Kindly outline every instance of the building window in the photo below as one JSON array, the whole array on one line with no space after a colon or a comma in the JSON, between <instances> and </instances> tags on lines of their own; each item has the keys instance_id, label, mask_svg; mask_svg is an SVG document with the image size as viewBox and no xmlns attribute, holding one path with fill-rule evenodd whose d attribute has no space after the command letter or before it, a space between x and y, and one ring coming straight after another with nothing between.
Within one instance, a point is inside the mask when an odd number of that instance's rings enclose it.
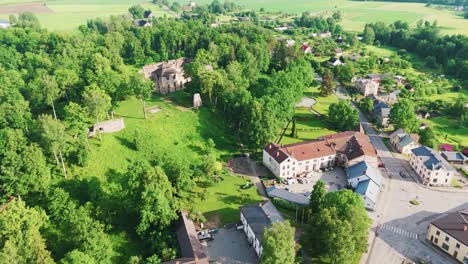
<instances>
[{"instance_id":1,"label":"building window","mask_svg":"<svg viewBox=\"0 0 468 264\"><path fill-rule=\"evenodd\" d=\"M449 182L448 181L448 179L445 179L445 183Z\"/></svg>"},{"instance_id":2,"label":"building window","mask_svg":"<svg viewBox=\"0 0 468 264\"><path fill-rule=\"evenodd\" d=\"M309 161L306 161L306 164L309 164Z\"/></svg>"},{"instance_id":3,"label":"building window","mask_svg":"<svg viewBox=\"0 0 468 264\"><path fill-rule=\"evenodd\" d=\"M458 251L454 251L453 254L453 255L456 259L458 255Z\"/></svg>"},{"instance_id":4,"label":"building window","mask_svg":"<svg viewBox=\"0 0 468 264\"><path fill-rule=\"evenodd\" d=\"M302 165L301 161L300 163L299 161L298 165Z\"/></svg>"},{"instance_id":5,"label":"building window","mask_svg":"<svg viewBox=\"0 0 468 264\"><path fill-rule=\"evenodd\" d=\"M434 241L435 244L438 244L438 238L435 238Z\"/></svg>"},{"instance_id":6,"label":"building window","mask_svg":"<svg viewBox=\"0 0 468 264\"><path fill-rule=\"evenodd\" d=\"M323 156L321 159L322 160L324 160Z\"/></svg>"},{"instance_id":7,"label":"building window","mask_svg":"<svg viewBox=\"0 0 468 264\"><path fill-rule=\"evenodd\" d=\"M464 264L468 264L468 256L465 256L463 260L463 262Z\"/></svg>"},{"instance_id":8,"label":"building window","mask_svg":"<svg viewBox=\"0 0 468 264\"><path fill-rule=\"evenodd\" d=\"M440 231L436 231L436 235L440 235Z\"/></svg>"},{"instance_id":9,"label":"building window","mask_svg":"<svg viewBox=\"0 0 468 264\"><path fill-rule=\"evenodd\" d=\"M448 176L451 174L447 173L447 177Z\"/></svg>"},{"instance_id":10,"label":"building window","mask_svg":"<svg viewBox=\"0 0 468 264\"><path fill-rule=\"evenodd\" d=\"M433 180L433 183L436 183L437 181L437 179L435 177Z\"/></svg>"},{"instance_id":11,"label":"building window","mask_svg":"<svg viewBox=\"0 0 468 264\"><path fill-rule=\"evenodd\" d=\"M443 249L447 251L449 250L449 246L447 244L443 243L442 246Z\"/></svg>"},{"instance_id":12,"label":"building window","mask_svg":"<svg viewBox=\"0 0 468 264\"><path fill-rule=\"evenodd\" d=\"M458 249L460 249L460 244L458 242L456 245L457 250Z\"/></svg>"},{"instance_id":13,"label":"building window","mask_svg":"<svg viewBox=\"0 0 468 264\"><path fill-rule=\"evenodd\" d=\"M447 235L445 238L446 243L447 242L449 241L449 237Z\"/></svg>"}]
</instances>

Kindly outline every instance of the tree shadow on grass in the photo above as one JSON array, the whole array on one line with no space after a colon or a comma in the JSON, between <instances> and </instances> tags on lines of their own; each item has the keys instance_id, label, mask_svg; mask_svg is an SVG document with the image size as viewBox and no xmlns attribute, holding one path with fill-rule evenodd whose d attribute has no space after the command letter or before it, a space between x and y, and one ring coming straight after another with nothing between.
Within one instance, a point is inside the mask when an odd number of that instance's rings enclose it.
<instances>
[{"instance_id":1,"label":"tree shadow on grass","mask_svg":"<svg viewBox=\"0 0 468 264\"><path fill-rule=\"evenodd\" d=\"M136 148L134 142L133 142L127 138L120 136L115 136L116 139L123 145L128 148L132 150L136 150Z\"/></svg>"}]
</instances>

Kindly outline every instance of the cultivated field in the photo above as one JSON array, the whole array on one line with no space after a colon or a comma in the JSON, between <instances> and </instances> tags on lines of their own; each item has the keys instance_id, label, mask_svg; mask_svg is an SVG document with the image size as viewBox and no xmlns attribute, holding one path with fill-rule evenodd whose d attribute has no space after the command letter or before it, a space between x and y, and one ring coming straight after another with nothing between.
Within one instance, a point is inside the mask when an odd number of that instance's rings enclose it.
<instances>
[{"instance_id":1,"label":"cultivated field","mask_svg":"<svg viewBox=\"0 0 468 264\"><path fill-rule=\"evenodd\" d=\"M114 15L127 14L130 6L134 4L140 4L151 10L158 15L171 15L161 10L149 0L96 0L98 1L86 0L75 1L67 0L45 1L17 0L0 0L0 18L8 18L9 14L28 11L35 13L40 21L41 25L51 30L64 31L72 30L82 24L86 24L87 20L99 17L105 18Z\"/></svg>"},{"instance_id":2,"label":"cultivated field","mask_svg":"<svg viewBox=\"0 0 468 264\"><path fill-rule=\"evenodd\" d=\"M365 23L381 21L388 23L398 20L406 21L414 25L418 20L423 19L432 21L436 19L442 28L442 32L446 34L463 34L468 35L467 21L460 16L457 16L455 12L427 7L420 3L403 3L381 2L361 2L345 0L254 0L239 0L235 2L246 7L258 10L263 7L267 11L281 11L299 14L306 11L321 13L327 11L341 10L344 14L344 18L342 24L346 30L361 31ZM209 3L213 0L200 0L196 3ZM186 3L186 0L177 0L182 3Z\"/></svg>"}]
</instances>

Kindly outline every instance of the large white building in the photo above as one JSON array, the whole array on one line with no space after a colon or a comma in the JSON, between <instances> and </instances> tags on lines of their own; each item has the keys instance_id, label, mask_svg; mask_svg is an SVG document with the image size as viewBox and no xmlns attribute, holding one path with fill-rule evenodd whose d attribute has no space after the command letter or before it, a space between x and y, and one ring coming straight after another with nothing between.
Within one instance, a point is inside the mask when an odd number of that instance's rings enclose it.
<instances>
[{"instance_id":1,"label":"large white building","mask_svg":"<svg viewBox=\"0 0 468 264\"><path fill-rule=\"evenodd\" d=\"M438 186L451 185L452 179L456 172L456 170L441 156L439 152L429 148L425 146L420 146L420 147L412 149L410 153L410 164L419 176L422 183L428 185Z\"/></svg>"},{"instance_id":2,"label":"large white building","mask_svg":"<svg viewBox=\"0 0 468 264\"><path fill-rule=\"evenodd\" d=\"M377 154L368 137L363 133L352 131L320 137L316 140L287 145L280 145L272 143L268 144L263 150L263 163L276 177L287 178L296 177L302 174L323 169L337 165L345 167L349 167L362 161L365 161L374 166L377 166Z\"/></svg>"}]
</instances>

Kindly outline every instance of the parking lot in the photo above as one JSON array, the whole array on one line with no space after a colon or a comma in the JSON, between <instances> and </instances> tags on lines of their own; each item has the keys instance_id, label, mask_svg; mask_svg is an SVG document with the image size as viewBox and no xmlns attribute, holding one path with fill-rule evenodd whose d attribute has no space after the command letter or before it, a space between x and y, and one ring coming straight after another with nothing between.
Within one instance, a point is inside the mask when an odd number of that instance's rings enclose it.
<instances>
[{"instance_id":1,"label":"parking lot","mask_svg":"<svg viewBox=\"0 0 468 264\"><path fill-rule=\"evenodd\" d=\"M235 226L228 228L220 228L218 232L214 234L214 240L202 242L202 244L206 249L211 263L236 264L253 264L258 263L258 259L252 247L248 243L247 238L243 230L237 230Z\"/></svg>"},{"instance_id":2,"label":"parking lot","mask_svg":"<svg viewBox=\"0 0 468 264\"><path fill-rule=\"evenodd\" d=\"M347 186L347 182L345 173L342 168L336 168L332 171L324 172L312 172L310 176L302 178L295 178L296 183L288 184L277 185L278 188L287 188L291 192L299 194L309 194L312 190L317 181L321 180L325 182L327 191L335 191L343 189ZM301 180L303 183L300 183ZM304 182L305 178L306 182Z\"/></svg>"}]
</instances>

